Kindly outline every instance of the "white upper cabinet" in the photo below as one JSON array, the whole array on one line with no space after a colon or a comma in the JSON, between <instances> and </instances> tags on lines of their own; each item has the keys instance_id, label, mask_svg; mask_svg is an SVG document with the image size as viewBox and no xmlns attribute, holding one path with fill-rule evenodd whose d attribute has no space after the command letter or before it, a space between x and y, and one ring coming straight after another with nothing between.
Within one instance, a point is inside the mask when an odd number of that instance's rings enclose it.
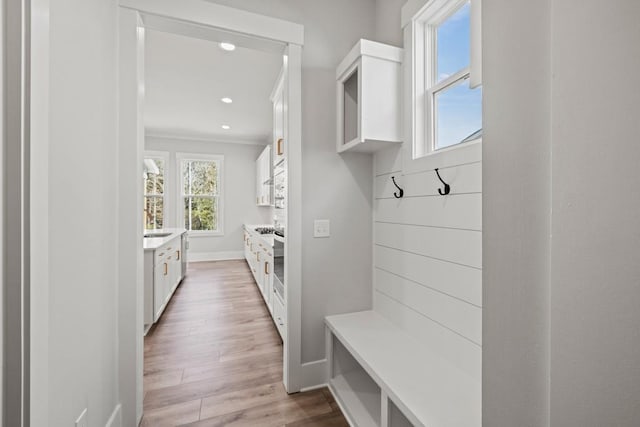
<instances>
[{"instance_id":1,"label":"white upper cabinet","mask_svg":"<svg viewBox=\"0 0 640 427\"><path fill-rule=\"evenodd\" d=\"M367 40L361 39L338 66L336 74L337 82L337 152L343 152L348 150L364 152L373 152L402 142L401 103L401 70L403 50L393 46Z\"/></svg>"},{"instance_id":2,"label":"white upper cabinet","mask_svg":"<svg viewBox=\"0 0 640 427\"><path fill-rule=\"evenodd\" d=\"M277 165L283 161L286 157L285 124L285 108L284 85L284 69L280 74L273 90L271 98L273 106L273 164Z\"/></svg>"},{"instance_id":3,"label":"white upper cabinet","mask_svg":"<svg viewBox=\"0 0 640 427\"><path fill-rule=\"evenodd\" d=\"M269 206L273 205L273 199L272 195L273 191L273 186L271 146L267 145L256 161L256 204L259 206Z\"/></svg>"}]
</instances>

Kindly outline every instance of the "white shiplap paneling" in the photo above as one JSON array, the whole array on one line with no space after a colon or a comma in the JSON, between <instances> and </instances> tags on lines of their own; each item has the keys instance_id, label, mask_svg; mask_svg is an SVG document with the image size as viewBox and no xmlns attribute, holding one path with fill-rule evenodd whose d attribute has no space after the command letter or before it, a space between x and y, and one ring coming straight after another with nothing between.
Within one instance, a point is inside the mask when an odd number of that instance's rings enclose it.
<instances>
[{"instance_id":1,"label":"white shiplap paneling","mask_svg":"<svg viewBox=\"0 0 640 427\"><path fill-rule=\"evenodd\" d=\"M397 191L391 179L394 175L396 182L404 189L404 197L429 196L439 196L438 189L443 187L434 170L430 170L406 175L394 174L393 173L376 176L375 188L376 192L375 199L386 198L394 198L393 193ZM471 193L479 193L482 191L481 174L481 162L475 162L459 166L443 168L439 169L440 176L451 186L451 195Z\"/></svg>"},{"instance_id":2,"label":"white shiplap paneling","mask_svg":"<svg viewBox=\"0 0 640 427\"><path fill-rule=\"evenodd\" d=\"M376 274L376 290L397 301L427 318L453 331L479 345L481 344L481 324L482 308L471 304L460 304L459 300L452 298L447 295L385 271L377 269Z\"/></svg>"},{"instance_id":3,"label":"white shiplap paneling","mask_svg":"<svg viewBox=\"0 0 640 427\"><path fill-rule=\"evenodd\" d=\"M376 244L438 259L443 259L452 262L478 268L482 267L482 233L478 231L464 230L434 227L418 227L410 225L382 223L375 223Z\"/></svg>"},{"instance_id":4,"label":"white shiplap paneling","mask_svg":"<svg viewBox=\"0 0 640 427\"><path fill-rule=\"evenodd\" d=\"M465 266L389 248L377 245L375 249L376 269L381 269L416 282L450 296L462 300L480 307L482 303L482 291L481 287L482 273L480 269Z\"/></svg>"},{"instance_id":5,"label":"white shiplap paneling","mask_svg":"<svg viewBox=\"0 0 640 427\"><path fill-rule=\"evenodd\" d=\"M441 196L433 196L395 199L379 199L374 201L375 217L376 222L382 222L415 225L473 230L481 230L482 223L481 218L481 207L482 197L480 192L473 194L451 195L445 197Z\"/></svg>"},{"instance_id":6,"label":"white shiplap paneling","mask_svg":"<svg viewBox=\"0 0 640 427\"><path fill-rule=\"evenodd\" d=\"M475 143L415 160L408 155L408 148L383 150L375 156L374 231L374 309L420 341L430 346L444 357L476 378L481 378L482 308L482 184L481 144ZM443 187L434 171L438 167L442 178L451 185L451 193L446 196L439 195L437 189ZM390 179L392 175L404 190L404 199L395 199L392 194L397 190Z\"/></svg>"}]
</instances>

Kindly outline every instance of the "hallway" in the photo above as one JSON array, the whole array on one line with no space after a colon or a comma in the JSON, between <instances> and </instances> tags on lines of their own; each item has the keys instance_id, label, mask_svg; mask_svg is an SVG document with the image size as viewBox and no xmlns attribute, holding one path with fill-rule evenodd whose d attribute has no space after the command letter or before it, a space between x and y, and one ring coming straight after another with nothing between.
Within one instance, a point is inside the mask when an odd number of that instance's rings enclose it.
<instances>
[{"instance_id":1,"label":"hallway","mask_svg":"<svg viewBox=\"0 0 640 427\"><path fill-rule=\"evenodd\" d=\"M346 422L327 388L288 396L282 386L282 344L245 261L222 261L190 264L187 277L180 286L158 324L149 333L145 339L144 380L144 411L143 426L347 426Z\"/></svg>"}]
</instances>

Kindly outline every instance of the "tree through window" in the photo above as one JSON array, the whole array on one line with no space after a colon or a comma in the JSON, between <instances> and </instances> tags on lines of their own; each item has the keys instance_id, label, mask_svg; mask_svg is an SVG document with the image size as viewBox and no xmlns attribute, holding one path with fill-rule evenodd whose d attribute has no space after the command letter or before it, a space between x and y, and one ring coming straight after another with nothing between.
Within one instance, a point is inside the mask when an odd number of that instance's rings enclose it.
<instances>
[{"instance_id":1,"label":"tree through window","mask_svg":"<svg viewBox=\"0 0 640 427\"><path fill-rule=\"evenodd\" d=\"M221 225L220 199L221 195L220 180L222 159L180 159L182 203L184 225L187 230L199 232L222 232Z\"/></svg>"},{"instance_id":2,"label":"tree through window","mask_svg":"<svg viewBox=\"0 0 640 427\"><path fill-rule=\"evenodd\" d=\"M163 229L165 220L164 211L165 202L164 198L165 192L165 161L161 158L144 158L144 200L143 217L145 230Z\"/></svg>"}]
</instances>

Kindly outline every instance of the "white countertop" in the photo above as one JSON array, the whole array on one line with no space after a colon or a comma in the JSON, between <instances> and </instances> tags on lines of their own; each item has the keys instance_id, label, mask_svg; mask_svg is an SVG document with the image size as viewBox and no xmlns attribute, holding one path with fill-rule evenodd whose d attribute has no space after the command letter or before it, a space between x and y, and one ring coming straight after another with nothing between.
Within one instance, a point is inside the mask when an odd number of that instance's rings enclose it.
<instances>
[{"instance_id":1,"label":"white countertop","mask_svg":"<svg viewBox=\"0 0 640 427\"><path fill-rule=\"evenodd\" d=\"M161 234L170 233L169 235L161 237L145 237L143 240L143 248L145 251L158 249L160 247L187 232L187 230L183 228L164 228L166 229L150 230L146 230L144 234Z\"/></svg>"}]
</instances>

